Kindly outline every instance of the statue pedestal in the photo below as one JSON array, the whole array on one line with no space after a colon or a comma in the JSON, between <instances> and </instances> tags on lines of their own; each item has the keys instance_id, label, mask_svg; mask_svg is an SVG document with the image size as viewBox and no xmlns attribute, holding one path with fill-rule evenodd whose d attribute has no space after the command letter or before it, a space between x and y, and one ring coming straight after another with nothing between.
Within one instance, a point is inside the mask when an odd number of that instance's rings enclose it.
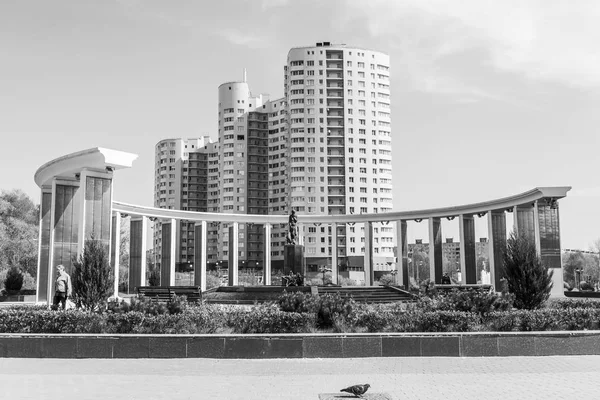
<instances>
[{"instance_id":1,"label":"statue pedestal","mask_svg":"<svg viewBox=\"0 0 600 400\"><path fill-rule=\"evenodd\" d=\"M293 245L289 244L284 246L284 274L295 273L300 273L304 278L306 268L304 254L304 246L300 245Z\"/></svg>"}]
</instances>

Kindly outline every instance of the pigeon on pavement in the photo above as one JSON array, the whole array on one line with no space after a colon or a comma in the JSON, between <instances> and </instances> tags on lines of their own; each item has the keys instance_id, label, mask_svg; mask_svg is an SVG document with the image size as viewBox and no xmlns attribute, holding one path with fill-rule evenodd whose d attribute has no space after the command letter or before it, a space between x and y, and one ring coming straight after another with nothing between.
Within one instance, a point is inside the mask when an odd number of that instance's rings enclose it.
<instances>
[{"instance_id":1,"label":"pigeon on pavement","mask_svg":"<svg viewBox=\"0 0 600 400\"><path fill-rule=\"evenodd\" d=\"M366 384L362 385L354 385L340 390L341 392L345 392L350 393L356 396L357 397L361 397L362 399L362 395L369 389L370 385L369 384Z\"/></svg>"}]
</instances>

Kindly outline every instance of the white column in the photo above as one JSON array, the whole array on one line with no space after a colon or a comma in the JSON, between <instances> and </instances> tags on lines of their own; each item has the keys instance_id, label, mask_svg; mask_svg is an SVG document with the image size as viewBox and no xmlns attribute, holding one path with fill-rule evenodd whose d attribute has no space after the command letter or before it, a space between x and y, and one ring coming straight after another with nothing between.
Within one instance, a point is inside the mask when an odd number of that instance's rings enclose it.
<instances>
[{"instance_id":1,"label":"white column","mask_svg":"<svg viewBox=\"0 0 600 400\"><path fill-rule=\"evenodd\" d=\"M271 224L266 223L263 225L264 229L264 246L263 269L263 285L271 285L271 228Z\"/></svg>"},{"instance_id":2,"label":"white column","mask_svg":"<svg viewBox=\"0 0 600 400\"><path fill-rule=\"evenodd\" d=\"M238 264L239 260L238 251L239 240L238 227L238 222L232 222L229 228L229 254L228 258L229 270L229 286L238 286Z\"/></svg>"},{"instance_id":3,"label":"white column","mask_svg":"<svg viewBox=\"0 0 600 400\"><path fill-rule=\"evenodd\" d=\"M372 222L364 222L365 234L365 241L364 262L365 282L365 286L372 286L374 283L373 258L373 246L372 242L373 238L373 227Z\"/></svg>"},{"instance_id":4,"label":"white column","mask_svg":"<svg viewBox=\"0 0 600 400\"><path fill-rule=\"evenodd\" d=\"M332 223L331 226L332 235L331 233L332 242L331 249L332 247L331 264L331 280L333 284L338 284L338 267L337 244L337 223Z\"/></svg>"},{"instance_id":5,"label":"white column","mask_svg":"<svg viewBox=\"0 0 600 400\"><path fill-rule=\"evenodd\" d=\"M169 286L175 286L175 271L176 261L177 239L177 219L170 219L171 226L170 235L170 264L170 275ZM143 227L143 231L146 232L146 218L144 218ZM145 260L145 250L143 258ZM145 270L145 261L143 267ZM145 247L145 239L143 242Z\"/></svg>"},{"instance_id":6,"label":"white column","mask_svg":"<svg viewBox=\"0 0 600 400\"><path fill-rule=\"evenodd\" d=\"M111 231L113 231L115 236L114 241L114 257L113 265L114 271L114 279L113 296L116 300L118 297L119 277L120 263L120 236L121 216L120 212L116 212L114 220L114 227L111 226Z\"/></svg>"},{"instance_id":7,"label":"white column","mask_svg":"<svg viewBox=\"0 0 600 400\"><path fill-rule=\"evenodd\" d=\"M534 237L536 249L538 256L541 257L541 242L540 231L539 216L538 201L537 199L534 203L533 207L534 215ZM561 291L564 296L564 292L561 287Z\"/></svg>"},{"instance_id":8,"label":"white column","mask_svg":"<svg viewBox=\"0 0 600 400\"><path fill-rule=\"evenodd\" d=\"M428 220L429 247L429 262L430 276L429 278L431 282L435 282L435 263L436 259L435 254L435 240L434 221L431 216Z\"/></svg>"},{"instance_id":9,"label":"white column","mask_svg":"<svg viewBox=\"0 0 600 400\"><path fill-rule=\"evenodd\" d=\"M195 222L194 239L194 266L195 270L194 273L195 275L194 284L199 285L202 292L206 291L207 259L207 221Z\"/></svg>"},{"instance_id":10,"label":"white column","mask_svg":"<svg viewBox=\"0 0 600 400\"><path fill-rule=\"evenodd\" d=\"M407 265L407 246L405 245L407 241L406 234L406 221L400 220L396 221L396 242L397 254L395 266L396 274L396 284L400 286L407 285L406 288L408 288L408 280L405 283L405 261ZM408 277L407 270L406 272L406 278Z\"/></svg>"},{"instance_id":11,"label":"white column","mask_svg":"<svg viewBox=\"0 0 600 400\"><path fill-rule=\"evenodd\" d=\"M459 237L460 243L459 242L460 259L460 269L461 277L460 284L467 283L466 276L467 278L466 271L466 254L465 225L464 216L462 213L459 217Z\"/></svg>"}]
</instances>

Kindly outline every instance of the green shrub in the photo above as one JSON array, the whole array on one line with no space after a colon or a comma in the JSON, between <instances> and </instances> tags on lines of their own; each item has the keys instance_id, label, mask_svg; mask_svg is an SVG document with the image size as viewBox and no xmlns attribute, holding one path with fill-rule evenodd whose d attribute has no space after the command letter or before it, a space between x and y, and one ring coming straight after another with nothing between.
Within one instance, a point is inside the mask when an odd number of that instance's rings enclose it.
<instances>
[{"instance_id":1,"label":"green shrub","mask_svg":"<svg viewBox=\"0 0 600 400\"><path fill-rule=\"evenodd\" d=\"M185 296L175 296L168 302L157 302L150 298L140 294L139 296L130 298L130 304L124 301L118 302L113 302L109 303L108 308L109 311L115 313L125 313L131 311L136 311L148 315L178 314L190 307Z\"/></svg>"},{"instance_id":2,"label":"green shrub","mask_svg":"<svg viewBox=\"0 0 600 400\"><path fill-rule=\"evenodd\" d=\"M514 299L514 295L507 293L498 293L490 291L472 289L466 290L459 290L455 289L447 293L436 292L427 296L420 296L416 303L416 308L425 311L453 311L470 312L483 315L489 312L511 310Z\"/></svg>"},{"instance_id":3,"label":"green shrub","mask_svg":"<svg viewBox=\"0 0 600 400\"><path fill-rule=\"evenodd\" d=\"M340 275L338 275L338 284L341 286L357 286L357 282L354 280L353 279L344 277Z\"/></svg>"},{"instance_id":4,"label":"green shrub","mask_svg":"<svg viewBox=\"0 0 600 400\"><path fill-rule=\"evenodd\" d=\"M600 309L596 308L570 308L561 310L560 315L559 324L561 330L583 330L598 329L600 322Z\"/></svg>"},{"instance_id":5,"label":"green shrub","mask_svg":"<svg viewBox=\"0 0 600 400\"><path fill-rule=\"evenodd\" d=\"M8 271L5 278L4 282L4 286L7 291L20 291L23 286L23 274L18 268L13 266Z\"/></svg>"},{"instance_id":6,"label":"green shrub","mask_svg":"<svg viewBox=\"0 0 600 400\"><path fill-rule=\"evenodd\" d=\"M90 311L98 310L104 307L108 298L113 292L114 289L113 284L114 278L108 256L107 247L103 242L92 239L85 241L84 249L82 253L74 264L74 270L72 275L73 295L74 301L76 305Z\"/></svg>"},{"instance_id":7,"label":"green shrub","mask_svg":"<svg viewBox=\"0 0 600 400\"><path fill-rule=\"evenodd\" d=\"M42 308L9 308L0 310L0 333L102 333L104 329L103 319L102 315L72 310L59 313Z\"/></svg>"},{"instance_id":8,"label":"green shrub","mask_svg":"<svg viewBox=\"0 0 600 400\"><path fill-rule=\"evenodd\" d=\"M297 292L293 293L285 293L277 300L280 310L287 312L314 313L317 317L317 327L322 328L331 328L334 324L334 318L342 317L346 318L350 316L356 306L356 302L350 297L342 297L339 293L331 294L328 293L316 296L306 293Z\"/></svg>"},{"instance_id":9,"label":"green shrub","mask_svg":"<svg viewBox=\"0 0 600 400\"><path fill-rule=\"evenodd\" d=\"M559 330L561 327L561 315L553 310L542 309L540 310L520 310L515 312L515 314L519 320L519 331L546 331Z\"/></svg>"},{"instance_id":10,"label":"green shrub","mask_svg":"<svg viewBox=\"0 0 600 400\"><path fill-rule=\"evenodd\" d=\"M507 332L511 331L518 330L519 325L519 321L518 316L516 312L510 312L500 311L498 312L491 312L485 315L482 322L484 327L486 331L503 332Z\"/></svg>"},{"instance_id":11,"label":"green shrub","mask_svg":"<svg viewBox=\"0 0 600 400\"><path fill-rule=\"evenodd\" d=\"M146 316L144 313L137 311L130 311L123 313L106 313L106 333L142 333L142 325Z\"/></svg>"},{"instance_id":12,"label":"green shrub","mask_svg":"<svg viewBox=\"0 0 600 400\"><path fill-rule=\"evenodd\" d=\"M231 320L231 325L235 333L295 333L310 332L314 330L315 324L315 318L314 314L308 313L297 313L281 311L276 305L264 305L255 307L248 311L237 313L236 318Z\"/></svg>"},{"instance_id":13,"label":"green shrub","mask_svg":"<svg viewBox=\"0 0 600 400\"><path fill-rule=\"evenodd\" d=\"M206 280L206 288L209 289L219 287L221 283L221 279L218 272L216 271L210 271L207 273Z\"/></svg>"},{"instance_id":14,"label":"green shrub","mask_svg":"<svg viewBox=\"0 0 600 400\"><path fill-rule=\"evenodd\" d=\"M389 274L384 274L386 275L382 275L379 279L379 284L385 286L390 286L395 284L395 279L393 275Z\"/></svg>"},{"instance_id":15,"label":"green shrub","mask_svg":"<svg viewBox=\"0 0 600 400\"><path fill-rule=\"evenodd\" d=\"M479 325L481 321L478 315L469 312L451 311L437 311L433 312L413 311L394 315L394 317L390 324L390 330L394 332L463 332L474 331Z\"/></svg>"},{"instance_id":16,"label":"green shrub","mask_svg":"<svg viewBox=\"0 0 600 400\"><path fill-rule=\"evenodd\" d=\"M148 280L149 286L154 286L152 287L159 286L160 282L160 273L158 270L154 270L150 272Z\"/></svg>"},{"instance_id":17,"label":"green shrub","mask_svg":"<svg viewBox=\"0 0 600 400\"><path fill-rule=\"evenodd\" d=\"M394 311L387 305L379 304L370 304L364 305L365 304L358 306L351 317L351 325L352 325L358 328L363 328L368 332L384 332L389 326L393 318Z\"/></svg>"},{"instance_id":18,"label":"green shrub","mask_svg":"<svg viewBox=\"0 0 600 400\"><path fill-rule=\"evenodd\" d=\"M515 294L515 299L514 304L516 308L523 309L536 309L542 306L549 298L553 283L552 282L553 271L545 266L539 257L534 241L525 236L512 232L506 243L506 247L503 251L503 261L505 269L505 275L507 287L509 292Z\"/></svg>"},{"instance_id":19,"label":"green shrub","mask_svg":"<svg viewBox=\"0 0 600 400\"><path fill-rule=\"evenodd\" d=\"M551 299L546 306L547 308L566 309L578 309L582 308L586 309L591 308L596 309L600 309L600 300L596 300L583 298L568 298L564 299Z\"/></svg>"}]
</instances>

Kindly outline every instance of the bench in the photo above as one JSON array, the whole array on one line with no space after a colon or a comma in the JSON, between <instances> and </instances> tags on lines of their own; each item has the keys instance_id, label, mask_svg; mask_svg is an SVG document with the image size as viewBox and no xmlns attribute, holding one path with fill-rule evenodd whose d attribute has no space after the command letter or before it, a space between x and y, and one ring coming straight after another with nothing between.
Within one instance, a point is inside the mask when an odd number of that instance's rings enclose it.
<instances>
[{"instance_id":1,"label":"bench","mask_svg":"<svg viewBox=\"0 0 600 400\"><path fill-rule=\"evenodd\" d=\"M202 296L200 287L192 286L141 286L137 288L137 293L158 302L169 302L176 296L186 296L188 302L196 302L201 300Z\"/></svg>"}]
</instances>

